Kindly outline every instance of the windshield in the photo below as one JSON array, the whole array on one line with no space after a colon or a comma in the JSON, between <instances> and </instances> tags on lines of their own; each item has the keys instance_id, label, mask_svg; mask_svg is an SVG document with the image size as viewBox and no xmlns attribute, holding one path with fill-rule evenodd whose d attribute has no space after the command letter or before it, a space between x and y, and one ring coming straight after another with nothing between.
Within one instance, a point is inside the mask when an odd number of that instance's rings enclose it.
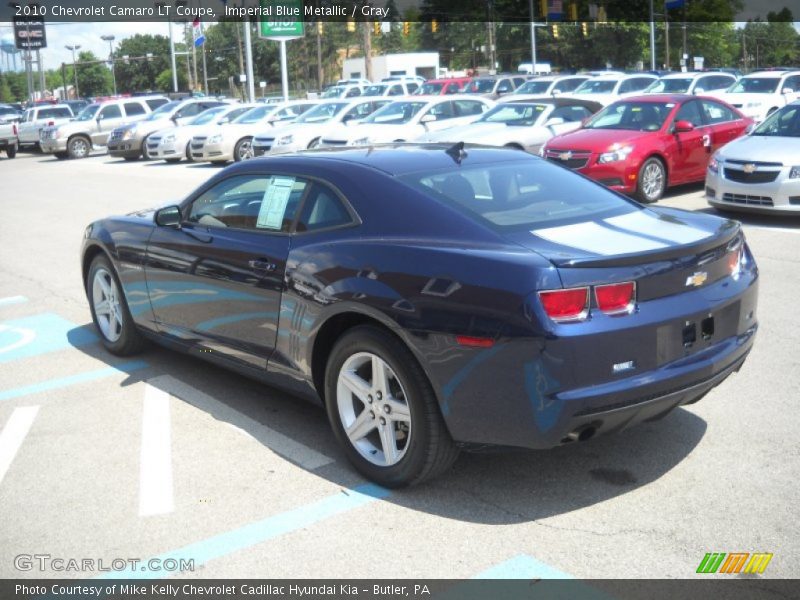
<instances>
[{"instance_id":1,"label":"windshield","mask_svg":"<svg viewBox=\"0 0 800 600\"><path fill-rule=\"evenodd\" d=\"M687 93L692 83L693 79L689 78L671 78L667 79L661 79L657 80L648 86L644 91L650 93Z\"/></svg>"},{"instance_id":2,"label":"windshield","mask_svg":"<svg viewBox=\"0 0 800 600\"><path fill-rule=\"evenodd\" d=\"M322 93L321 98L337 98L343 94L346 89L342 86L334 86Z\"/></svg>"},{"instance_id":3,"label":"windshield","mask_svg":"<svg viewBox=\"0 0 800 600\"><path fill-rule=\"evenodd\" d=\"M253 108L247 111L232 121L233 123L250 124L256 123L262 120L276 111L277 107L276 105L266 105Z\"/></svg>"},{"instance_id":4,"label":"windshield","mask_svg":"<svg viewBox=\"0 0 800 600\"><path fill-rule=\"evenodd\" d=\"M496 81L493 79L476 79L471 82L464 88L464 92L469 93L490 93L493 91Z\"/></svg>"},{"instance_id":5,"label":"windshield","mask_svg":"<svg viewBox=\"0 0 800 600\"><path fill-rule=\"evenodd\" d=\"M588 80L579 86L573 93L576 94L595 94L612 93L618 81L616 80Z\"/></svg>"},{"instance_id":6,"label":"windshield","mask_svg":"<svg viewBox=\"0 0 800 600\"><path fill-rule=\"evenodd\" d=\"M201 113L191 121L187 124L192 125L201 125L209 123L215 119L221 113L227 109L224 107L218 107L209 109Z\"/></svg>"},{"instance_id":7,"label":"windshield","mask_svg":"<svg viewBox=\"0 0 800 600\"><path fill-rule=\"evenodd\" d=\"M6 106L0 106L0 114L12 114L16 115L17 111L12 107Z\"/></svg>"},{"instance_id":8,"label":"windshield","mask_svg":"<svg viewBox=\"0 0 800 600\"><path fill-rule=\"evenodd\" d=\"M484 114L477 122L494 123L503 123L509 126L533 126L545 110L547 106L540 104L521 104L507 103L496 106Z\"/></svg>"},{"instance_id":9,"label":"windshield","mask_svg":"<svg viewBox=\"0 0 800 600\"><path fill-rule=\"evenodd\" d=\"M746 77L741 79L726 91L730 93L774 93L777 89L780 80L776 77Z\"/></svg>"},{"instance_id":10,"label":"windshield","mask_svg":"<svg viewBox=\"0 0 800 600\"><path fill-rule=\"evenodd\" d=\"M417 95L436 95L440 94L444 85L443 83L430 83L430 82L422 85L415 93Z\"/></svg>"},{"instance_id":11,"label":"windshield","mask_svg":"<svg viewBox=\"0 0 800 600\"><path fill-rule=\"evenodd\" d=\"M546 94L552 85L553 81L527 81L520 86L514 93L519 94Z\"/></svg>"},{"instance_id":12,"label":"windshield","mask_svg":"<svg viewBox=\"0 0 800 600\"><path fill-rule=\"evenodd\" d=\"M85 107L76 118L77 121L88 121L93 119L100 108L100 104L92 104Z\"/></svg>"},{"instance_id":13,"label":"windshield","mask_svg":"<svg viewBox=\"0 0 800 600\"><path fill-rule=\"evenodd\" d=\"M373 85L366 88L366 90L361 94L364 96L382 96L388 87L387 85Z\"/></svg>"},{"instance_id":14,"label":"windshield","mask_svg":"<svg viewBox=\"0 0 800 600\"><path fill-rule=\"evenodd\" d=\"M583 222L632 212L637 209L627 200L587 179L578 177L568 170L538 158L532 157L524 160L469 166L463 164L457 168L407 174L399 178L407 184L457 209L468 216L496 228L529 231L540 227Z\"/></svg>"},{"instance_id":15,"label":"windshield","mask_svg":"<svg viewBox=\"0 0 800 600\"><path fill-rule=\"evenodd\" d=\"M376 111L361 123L391 124L393 125L409 123L419 111L428 103L425 102L401 101L391 103Z\"/></svg>"},{"instance_id":16,"label":"windshield","mask_svg":"<svg viewBox=\"0 0 800 600\"><path fill-rule=\"evenodd\" d=\"M149 121L159 120L165 118L165 116L178 106L180 103L179 101L167 102L169 103L164 104L148 115L144 120Z\"/></svg>"},{"instance_id":17,"label":"windshield","mask_svg":"<svg viewBox=\"0 0 800 600\"><path fill-rule=\"evenodd\" d=\"M800 137L800 105L789 105L775 112L758 126L750 135L757 136L796 137Z\"/></svg>"},{"instance_id":18,"label":"windshield","mask_svg":"<svg viewBox=\"0 0 800 600\"><path fill-rule=\"evenodd\" d=\"M583 128L590 129L617 129L639 131L655 131L659 130L674 107L675 103L666 103L625 101L612 104L595 115Z\"/></svg>"},{"instance_id":19,"label":"windshield","mask_svg":"<svg viewBox=\"0 0 800 600\"><path fill-rule=\"evenodd\" d=\"M295 120L295 123L319 123L327 121L335 116L349 104L345 102L340 102L336 103L329 103L317 105L306 112L301 116Z\"/></svg>"}]
</instances>

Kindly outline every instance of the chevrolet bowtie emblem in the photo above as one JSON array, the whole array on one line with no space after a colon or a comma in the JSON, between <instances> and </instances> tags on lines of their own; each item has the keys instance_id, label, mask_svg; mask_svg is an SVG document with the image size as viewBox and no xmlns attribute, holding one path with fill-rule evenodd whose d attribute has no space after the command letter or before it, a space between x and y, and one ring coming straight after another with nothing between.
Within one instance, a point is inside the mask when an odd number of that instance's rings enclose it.
<instances>
[{"instance_id":1,"label":"chevrolet bowtie emblem","mask_svg":"<svg viewBox=\"0 0 800 600\"><path fill-rule=\"evenodd\" d=\"M697 272L687 278L685 285L687 286L698 287L702 285L706 281L708 276L706 272Z\"/></svg>"},{"instance_id":2,"label":"chevrolet bowtie emblem","mask_svg":"<svg viewBox=\"0 0 800 600\"><path fill-rule=\"evenodd\" d=\"M743 170L744 172L749 174L754 172L757 170L757 166L752 163L748 163L743 165Z\"/></svg>"},{"instance_id":3,"label":"chevrolet bowtie emblem","mask_svg":"<svg viewBox=\"0 0 800 600\"><path fill-rule=\"evenodd\" d=\"M572 157L572 152L570 151L566 151L568 152L563 152L559 154L559 159L565 161L570 160Z\"/></svg>"}]
</instances>

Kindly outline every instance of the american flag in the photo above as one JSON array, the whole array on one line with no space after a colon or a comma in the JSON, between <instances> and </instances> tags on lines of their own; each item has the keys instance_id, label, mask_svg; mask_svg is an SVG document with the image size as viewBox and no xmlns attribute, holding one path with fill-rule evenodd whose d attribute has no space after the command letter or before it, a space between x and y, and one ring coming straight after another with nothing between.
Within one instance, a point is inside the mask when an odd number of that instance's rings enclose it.
<instances>
[{"instance_id":1,"label":"american flag","mask_svg":"<svg viewBox=\"0 0 800 600\"><path fill-rule=\"evenodd\" d=\"M558 21L562 19L563 13L563 0L548 0L548 12L547 16L548 20Z\"/></svg>"}]
</instances>

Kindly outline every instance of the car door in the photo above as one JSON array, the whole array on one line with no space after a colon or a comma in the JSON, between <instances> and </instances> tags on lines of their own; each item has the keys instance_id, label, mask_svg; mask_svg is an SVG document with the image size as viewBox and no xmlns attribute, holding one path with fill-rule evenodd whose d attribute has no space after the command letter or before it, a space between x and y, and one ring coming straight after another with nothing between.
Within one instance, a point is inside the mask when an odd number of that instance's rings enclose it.
<instances>
[{"instance_id":1,"label":"car door","mask_svg":"<svg viewBox=\"0 0 800 600\"><path fill-rule=\"evenodd\" d=\"M22 119L18 125L18 137L21 142L26 143L38 141L38 133L39 125L37 124L38 112L42 109L32 108L25 111Z\"/></svg>"},{"instance_id":2,"label":"car door","mask_svg":"<svg viewBox=\"0 0 800 600\"><path fill-rule=\"evenodd\" d=\"M687 181L696 181L704 178L705 171L712 147L711 134L711 129L706 126L700 100L690 100L683 103L673 120L671 131L672 140L674 144L674 160L670 177L670 184ZM692 131L684 132L675 132L675 124L679 121L687 121L695 127Z\"/></svg>"},{"instance_id":3,"label":"car door","mask_svg":"<svg viewBox=\"0 0 800 600\"><path fill-rule=\"evenodd\" d=\"M234 361L263 369L275 346L286 263L290 247L290 231L294 218L308 187L308 181L300 177L256 172L227 177L205 189L181 205L181 227L157 227L148 244L145 270L148 294L157 325L161 331L206 352L216 352Z\"/></svg>"},{"instance_id":4,"label":"car door","mask_svg":"<svg viewBox=\"0 0 800 600\"><path fill-rule=\"evenodd\" d=\"M742 135L747 127L747 121L722 103L711 100L704 99L701 102L707 127L711 130L710 148L709 153L713 155L713 153L726 144Z\"/></svg>"},{"instance_id":5,"label":"car door","mask_svg":"<svg viewBox=\"0 0 800 600\"><path fill-rule=\"evenodd\" d=\"M111 130L123 124L124 118L120 105L116 104L110 104L101 107L96 118L96 126L91 135L93 145L105 145Z\"/></svg>"}]
</instances>

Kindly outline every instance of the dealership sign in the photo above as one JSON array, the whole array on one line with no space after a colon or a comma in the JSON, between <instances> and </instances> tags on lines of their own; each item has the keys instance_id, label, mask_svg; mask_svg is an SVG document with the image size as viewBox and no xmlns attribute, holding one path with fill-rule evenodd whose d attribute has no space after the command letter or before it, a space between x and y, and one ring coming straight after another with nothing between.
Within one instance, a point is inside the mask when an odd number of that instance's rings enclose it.
<instances>
[{"instance_id":1,"label":"dealership sign","mask_svg":"<svg viewBox=\"0 0 800 600\"><path fill-rule=\"evenodd\" d=\"M20 50L32 50L47 48L45 25L43 18L29 16L14 18L14 35L16 48Z\"/></svg>"},{"instance_id":2,"label":"dealership sign","mask_svg":"<svg viewBox=\"0 0 800 600\"><path fill-rule=\"evenodd\" d=\"M303 5L303 0L260 0L261 14L266 16L267 20L259 20L259 37L276 40L288 40L304 36Z\"/></svg>"}]
</instances>

